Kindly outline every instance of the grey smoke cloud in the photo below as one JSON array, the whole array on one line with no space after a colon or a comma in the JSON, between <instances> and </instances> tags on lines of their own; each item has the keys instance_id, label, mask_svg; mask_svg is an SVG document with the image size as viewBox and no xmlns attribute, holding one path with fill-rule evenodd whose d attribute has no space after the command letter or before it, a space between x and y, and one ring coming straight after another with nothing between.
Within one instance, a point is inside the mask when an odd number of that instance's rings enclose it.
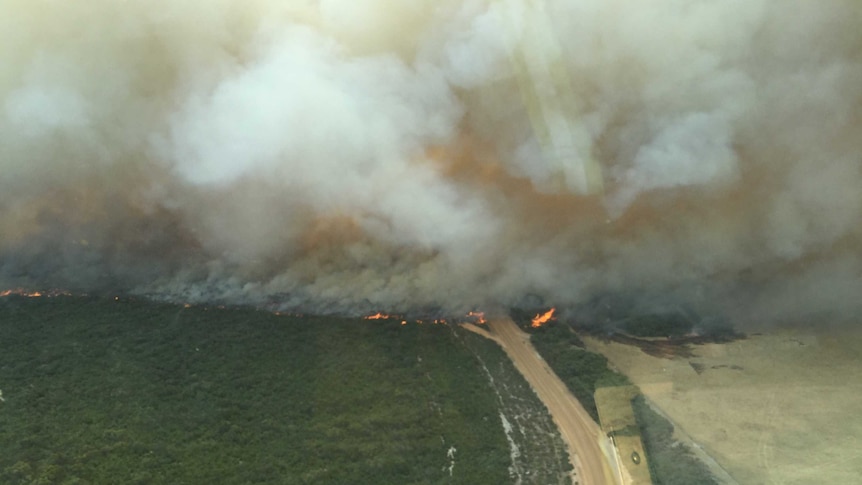
<instances>
[{"instance_id":1,"label":"grey smoke cloud","mask_svg":"<svg viewBox=\"0 0 862 485\"><path fill-rule=\"evenodd\" d=\"M573 305L598 292L641 289L721 306L739 318L762 321L830 314L848 317L860 308L860 217L862 210L862 7L854 0L708 0L382 1L99 0L65 3L9 0L0 9L0 282L97 290L116 289L192 301L267 302L324 311L496 308L531 300ZM600 169L600 187L584 169L593 163Z\"/></svg>"}]
</instances>

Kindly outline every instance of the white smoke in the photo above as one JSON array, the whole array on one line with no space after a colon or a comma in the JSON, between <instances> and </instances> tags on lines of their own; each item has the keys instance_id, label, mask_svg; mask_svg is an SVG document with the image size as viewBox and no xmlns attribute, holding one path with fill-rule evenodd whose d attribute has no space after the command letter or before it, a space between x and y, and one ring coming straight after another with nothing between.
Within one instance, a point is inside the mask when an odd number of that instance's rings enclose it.
<instances>
[{"instance_id":1,"label":"white smoke","mask_svg":"<svg viewBox=\"0 0 862 485\"><path fill-rule=\"evenodd\" d=\"M0 6L0 279L6 284L31 284L140 292L172 298L278 304L330 311L461 309L513 305L530 299L566 305L604 291L645 289L722 302L760 320L833 311L848 316L860 307L852 296L862 290L860 230L862 194L862 9L855 0L657 0L646 2L595 0L346 1L342 0L147 0L68 2L6 0ZM594 162L601 172L598 183L588 169Z\"/></svg>"}]
</instances>

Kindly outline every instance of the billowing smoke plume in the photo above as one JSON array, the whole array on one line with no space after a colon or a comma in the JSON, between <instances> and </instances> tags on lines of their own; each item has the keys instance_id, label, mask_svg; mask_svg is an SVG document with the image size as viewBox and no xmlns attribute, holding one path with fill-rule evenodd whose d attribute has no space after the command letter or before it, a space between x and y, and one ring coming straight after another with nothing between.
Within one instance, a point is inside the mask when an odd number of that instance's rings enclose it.
<instances>
[{"instance_id":1,"label":"billowing smoke plume","mask_svg":"<svg viewBox=\"0 0 862 485\"><path fill-rule=\"evenodd\" d=\"M832 313L848 315L862 307L862 8L857 0L416 0L148 0L65 2L42 0L4 0L0 5L0 276L5 285L28 284L94 291L112 289L190 300L264 303L331 311L493 308L528 302L576 303L606 291L635 291L717 303L755 320Z\"/></svg>"}]
</instances>

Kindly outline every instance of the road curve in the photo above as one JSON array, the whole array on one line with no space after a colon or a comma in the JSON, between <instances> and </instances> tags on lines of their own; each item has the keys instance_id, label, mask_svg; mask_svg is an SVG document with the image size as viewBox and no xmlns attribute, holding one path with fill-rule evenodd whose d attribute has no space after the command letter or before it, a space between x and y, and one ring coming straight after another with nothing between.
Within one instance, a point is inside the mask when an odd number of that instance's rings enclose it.
<instances>
[{"instance_id":1,"label":"road curve","mask_svg":"<svg viewBox=\"0 0 862 485\"><path fill-rule=\"evenodd\" d=\"M572 463L574 465L579 485L613 485L615 481L602 452L599 440L601 435L600 428L592 419L580 403L569 391L565 385L538 354L529 340L529 335L524 332L509 318L498 318L488 321L488 327L493 339L498 342L547 408L553 420L559 428L562 438L569 450Z\"/></svg>"}]
</instances>

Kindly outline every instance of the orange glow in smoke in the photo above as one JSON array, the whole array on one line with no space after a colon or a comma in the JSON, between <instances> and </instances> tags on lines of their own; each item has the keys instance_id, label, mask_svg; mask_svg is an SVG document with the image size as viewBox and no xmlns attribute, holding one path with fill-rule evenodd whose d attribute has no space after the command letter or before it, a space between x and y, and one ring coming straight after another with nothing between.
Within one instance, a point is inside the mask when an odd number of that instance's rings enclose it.
<instances>
[{"instance_id":1,"label":"orange glow in smoke","mask_svg":"<svg viewBox=\"0 0 862 485\"><path fill-rule=\"evenodd\" d=\"M532 320L531 326L535 328L540 327L552 319L555 312L555 308L551 308L550 310L542 314L537 314Z\"/></svg>"},{"instance_id":2,"label":"orange glow in smoke","mask_svg":"<svg viewBox=\"0 0 862 485\"><path fill-rule=\"evenodd\" d=\"M468 318L469 317L475 318L475 323L482 324L483 324L487 323L484 312L476 312L472 311L467 314Z\"/></svg>"}]
</instances>

